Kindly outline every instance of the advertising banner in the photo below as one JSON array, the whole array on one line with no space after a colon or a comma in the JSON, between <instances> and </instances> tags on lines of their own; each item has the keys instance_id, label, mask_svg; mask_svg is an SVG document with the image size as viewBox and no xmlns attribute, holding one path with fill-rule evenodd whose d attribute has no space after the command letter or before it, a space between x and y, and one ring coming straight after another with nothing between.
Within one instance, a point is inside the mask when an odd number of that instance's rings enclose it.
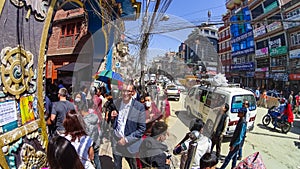
<instances>
[{"instance_id":1,"label":"advertising banner","mask_svg":"<svg viewBox=\"0 0 300 169\"><path fill-rule=\"evenodd\" d=\"M270 56L274 56L286 54L287 52L287 46L279 46L281 47L273 48L270 50Z\"/></svg>"},{"instance_id":2,"label":"advertising banner","mask_svg":"<svg viewBox=\"0 0 300 169\"><path fill-rule=\"evenodd\" d=\"M251 63L239 64L235 64L231 65L231 70L254 70L254 62L249 62Z\"/></svg>"},{"instance_id":3,"label":"advertising banner","mask_svg":"<svg viewBox=\"0 0 300 169\"><path fill-rule=\"evenodd\" d=\"M268 32L269 32L273 31L282 27L281 23L279 22L274 22L266 26Z\"/></svg>"},{"instance_id":4,"label":"advertising banner","mask_svg":"<svg viewBox=\"0 0 300 169\"><path fill-rule=\"evenodd\" d=\"M253 30L254 33L253 32L254 36L255 37L257 37L265 34L266 32L266 28L263 24L263 26L261 26L258 28L254 29L254 32Z\"/></svg>"},{"instance_id":5,"label":"advertising banner","mask_svg":"<svg viewBox=\"0 0 300 169\"><path fill-rule=\"evenodd\" d=\"M297 50L291 50L289 53L290 60L291 59L300 58L300 49L295 49Z\"/></svg>"},{"instance_id":6,"label":"advertising banner","mask_svg":"<svg viewBox=\"0 0 300 169\"><path fill-rule=\"evenodd\" d=\"M300 22L292 22L295 21L299 21L300 19L300 14L296 14L298 15L295 15L291 17L284 19L288 22L283 22L284 26L284 29L287 29L298 26L300 25Z\"/></svg>"},{"instance_id":7,"label":"advertising banner","mask_svg":"<svg viewBox=\"0 0 300 169\"><path fill-rule=\"evenodd\" d=\"M255 51L256 58L267 56L269 52L268 47L264 47L266 48L262 48Z\"/></svg>"},{"instance_id":8,"label":"advertising banner","mask_svg":"<svg viewBox=\"0 0 300 169\"><path fill-rule=\"evenodd\" d=\"M249 37L253 36L253 32L251 31L249 32L244 34L238 37L234 38L232 38L231 43L231 44L236 43L243 40L247 39Z\"/></svg>"},{"instance_id":9,"label":"advertising banner","mask_svg":"<svg viewBox=\"0 0 300 169\"><path fill-rule=\"evenodd\" d=\"M300 80L300 74L289 74L289 79L292 80Z\"/></svg>"},{"instance_id":10,"label":"advertising banner","mask_svg":"<svg viewBox=\"0 0 300 169\"><path fill-rule=\"evenodd\" d=\"M234 52L232 52L231 56L232 54L232 58L233 57L247 54L254 53L254 48L252 47L247 49Z\"/></svg>"}]
</instances>

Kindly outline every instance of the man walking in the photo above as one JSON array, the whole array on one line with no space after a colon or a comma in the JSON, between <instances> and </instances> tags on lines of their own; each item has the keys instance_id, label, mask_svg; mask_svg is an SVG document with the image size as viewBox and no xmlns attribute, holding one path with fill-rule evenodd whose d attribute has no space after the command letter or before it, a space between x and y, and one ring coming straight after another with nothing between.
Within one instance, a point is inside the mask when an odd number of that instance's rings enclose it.
<instances>
[{"instance_id":1,"label":"man walking","mask_svg":"<svg viewBox=\"0 0 300 169\"><path fill-rule=\"evenodd\" d=\"M115 118L114 124L113 128L114 128L112 135L113 135L112 144L113 155L114 161L114 169L122 169L122 158L124 157L128 163L131 169L137 169L137 163L135 158L139 149L141 142L141 138L146 129L145 120L146 122L145 112L145 108L143 104L136 100L132 98L133 92L133 88L134 88L132 84L124 83L122 90L122 98L115 101L116 106L118 111L112 111L112 118Z\"/></svg>"},{"instance_id":2,"label":"man walking","mask_svg":"<svg viewBox=\"0 0 300 169\"><path fill-rule=\"evenodd\" d=\"M60 88L58 94L59 100L58 102L54 102L53 105L50 117L47 120L47 125L53 125L53 131L50 133L57 134L63 134L65 130L65 129L63 126L63 122L66 116L67 112L68 112L71 110L75 110L75 108L73 104L66 99L68 93L66 88Z\"/></svg>"},{"instance_id":3,"label":"man walking","mask_svg":"<svg viewBox=\"0 0 300 169\"><path fill-rule=\"evenodd\" d=\"M230 150L224 161L224 162L220 169L225 169L228 164L232 158L232 167L233 169L236 165L237 159L237 155L240 147L243 141L246 131L246 121L244 117L247 112L248 111L244 108L241 108L238 113L239 120L235 130L231 139L230 145Z\"/></svg>"},{"instance_id":4,"label":"man walking","mask_svg":"<svg viewBox=\"0 0 300 169\"><path fill-rule=\"evenodd\" d=\"M249 101L248 100L244 100L243 104L243 108L246 108L247 111L245 115L245 118L247 126L248 126L248 125L250 118L249 103ZM241 160L242 158L242 150L244 142L246 136L246 132L245 135L240 147L237 158L237 160ZM246 131L247 129L249 127L246 127Z\"/></svg>"},{"instance_id":5,"label":"man walking","mask_svg":"<svg viewBox=\"0 0 300 169\"><path fill-rule=\"evenodd\" d=\"M216 144L216 155L218 159L220 159L221 145L223 139L223 135L224 135L227 129L228 124L229 120L229 118L227 114L227 112L229 109L229 105L226 103L221 107L220 112L220 120L218 124L215 132L213 133L212 137L212 141L211 152Z\"/></svg>"}]
</instances>

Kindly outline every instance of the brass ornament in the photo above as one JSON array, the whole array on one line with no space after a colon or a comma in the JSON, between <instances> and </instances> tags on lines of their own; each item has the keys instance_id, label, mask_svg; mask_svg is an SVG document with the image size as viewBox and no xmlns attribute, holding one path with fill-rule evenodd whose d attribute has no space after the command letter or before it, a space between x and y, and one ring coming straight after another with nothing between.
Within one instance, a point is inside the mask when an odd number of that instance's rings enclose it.
<instances>
[{"instance_id":1,"label":"brass ornament","mask_svg":"<svg viewBox=\"0 0 300 169\"><path fill-rule=\"evenodd\" d=\"M0 55L1 61L0 67L1 73L1 79L3 86L3 92L7 94L8 93L15 96L18 100L20 97L20 95L26 91L30 91L30 93L33 93L32 88L36 88L36 87L32 81L35 74L33 70L33 55L30 51L26 51L20 46L19 46L15 48L7 47L3 49L2 50Z\"/></svg>"},{"instance_id":2,"label":"brass ornament","mask_svg":"<svg viewBox=\"0 0 300 169\"><path fill-rule=\"evenodd\" d=\"M36 19L36 20L40 21L44 21L47 15L47 11L48 1L42 0L10 0L12 4L19 8L21 8L25 6L26 9L28 10L26 15L26 19L29 19L30 15L33 13Z\"/></svg>"},{"instance_id":3,"label":"brass ornament","mask_svg":"<svg viewBox=\"0 0 300 169\"><path fill-rule=\"evenodd\" d=\"M46 166L47 162L47 158L45 153L41 151L36 151L34 147L26 143L24 143L21 149L21 154L20 152L21 160L21 165L17 168L21 169L36 168L40 168Z\"/></svg>"}]
</instances>

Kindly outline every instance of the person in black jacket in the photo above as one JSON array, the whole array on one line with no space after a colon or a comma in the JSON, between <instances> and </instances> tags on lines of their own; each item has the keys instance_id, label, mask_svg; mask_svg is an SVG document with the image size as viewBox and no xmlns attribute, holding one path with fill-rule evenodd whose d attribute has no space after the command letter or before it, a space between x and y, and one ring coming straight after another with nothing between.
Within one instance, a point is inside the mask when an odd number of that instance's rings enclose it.
<instances>
[{"instance_id":1,"label":"person in black jacket","mask_svg":"<svg viewBox=\"0 0 300 169\"><path fill-rule=\"evenodd\" d=\"M240 118L234 132L229 146L230 146L230 150L224 161L224 162L220 169L225 169L231 159L233 160L232 163L232 168L234 168L236 166L238 150L242 145L247 128L247 124L245 118L245 114L247 113L247 109L245 108L241 108L238 113L238 117Z\"/></svg>"},{"instance_id":2,"label":"person in black jacket","mask_svg":"<svg viewBox=\"0 0 300 169\"><path fill-rule=\"evenodd\" d=\"M109 136L110 132L110 128L111 129L114 122L114 120L111 116L112 111L117 110L117 109L113 101L113 97L112 97L111 93L107 93L106 95L105 93L105 96L107 100L103 106L102 110L105 116L104 119L105 121L102 122L102 126L103 136L110 139Z\"/></svg>"},{"instance_id":3,"label":"person in black jacket","mask_svg":"<svg viewBox=\"0 0 300 169\"><path fill-rule=\"evenodd\" d=\"M221 146L222 141L223 139L223 135L225 134L228 124L229 118L227 114L227 112L229 109L229 105L226 103L221 107L219 117L220 115L220 119L215 132L213 133L212 137L212 141L211 152L216 144L216 155L218 159L220 158Z\"/></svg>"},{"instance_id":4,"label":"person in black jacket","mask_svg":"<svg viewBox=\"0 0 300 169\"><path fill-rule=\"evenodd\" d=\"M170 159L171 155L168 153L168 149L167 145L163 143L166 139L167 135L168 135L167 130L168 127L166 123L161 121L156 121L158 122L155 122L152 128L151 135L146 138L142 143L140 147L139 156L140 154L140 161L142 162L143 168L146 167L153 167L159 169L170 169Z\"/></svg>"}]
</instances>

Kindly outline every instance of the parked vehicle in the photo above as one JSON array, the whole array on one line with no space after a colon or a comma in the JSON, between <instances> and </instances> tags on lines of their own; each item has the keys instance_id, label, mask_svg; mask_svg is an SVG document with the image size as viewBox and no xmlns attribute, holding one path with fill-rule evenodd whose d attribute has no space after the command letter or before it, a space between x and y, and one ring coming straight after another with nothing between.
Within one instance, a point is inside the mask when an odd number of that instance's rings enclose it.
<instances>
[{"instance_id":1,"label":"parked vehicle","mask_svg":"<svg viewBox=\"0 0 300 169\"><path fill-rule=\"evenodd\" d=\"M180 91L176 85L171 84L171 85L166 86L165 91L166 96L167 94L168 99L172 99L171 98L176 100L179 101L180 97Z\"/></svg>"},{"instance_id":2,"label":"parked vehicle","mask_svg":"<svg viewBox=\"0 0 300 169\"><path fill-rule=\"evenodd\" d=\"M275 122L274 124L275 119L279 117L280 115L279 107L273 106L273 107L269 109L267 114L262 118L262 121L263 125L267 126L271 123L272 123L274 127L275 126ZM279 119L278 118L276 127L281 129L282 133L286 133L290 131L291 127L291 123L290 123L286 120Z\"/></svg>"},{"instance_id":3,"label":"parked vehicle","mask_svg":"<svg viewBox=\"0 0 300 169\"><path fill-rule=\"evenodd\" d=\"M216 128L216 124L218 124L218 120L217 118L219 110L218 108L225 103L229 104L229 109L228 113L229 117L229 122L226 134L226 136L231 136L234 131L239 118L237 114L239 110L242 106L244 100L248 100L249 104L250 119L247 125L247 130L252 130L254 127L254 122L256 117L257 111L256 101L253 93L247 90L241 88L234 85L226 87L216 87L208 85L194 85L188 92L187 96L186 96L184 105L189 115L192 115L202 119L206 123L208 130L212 132Z\"/></svg>"}]
</instances>

